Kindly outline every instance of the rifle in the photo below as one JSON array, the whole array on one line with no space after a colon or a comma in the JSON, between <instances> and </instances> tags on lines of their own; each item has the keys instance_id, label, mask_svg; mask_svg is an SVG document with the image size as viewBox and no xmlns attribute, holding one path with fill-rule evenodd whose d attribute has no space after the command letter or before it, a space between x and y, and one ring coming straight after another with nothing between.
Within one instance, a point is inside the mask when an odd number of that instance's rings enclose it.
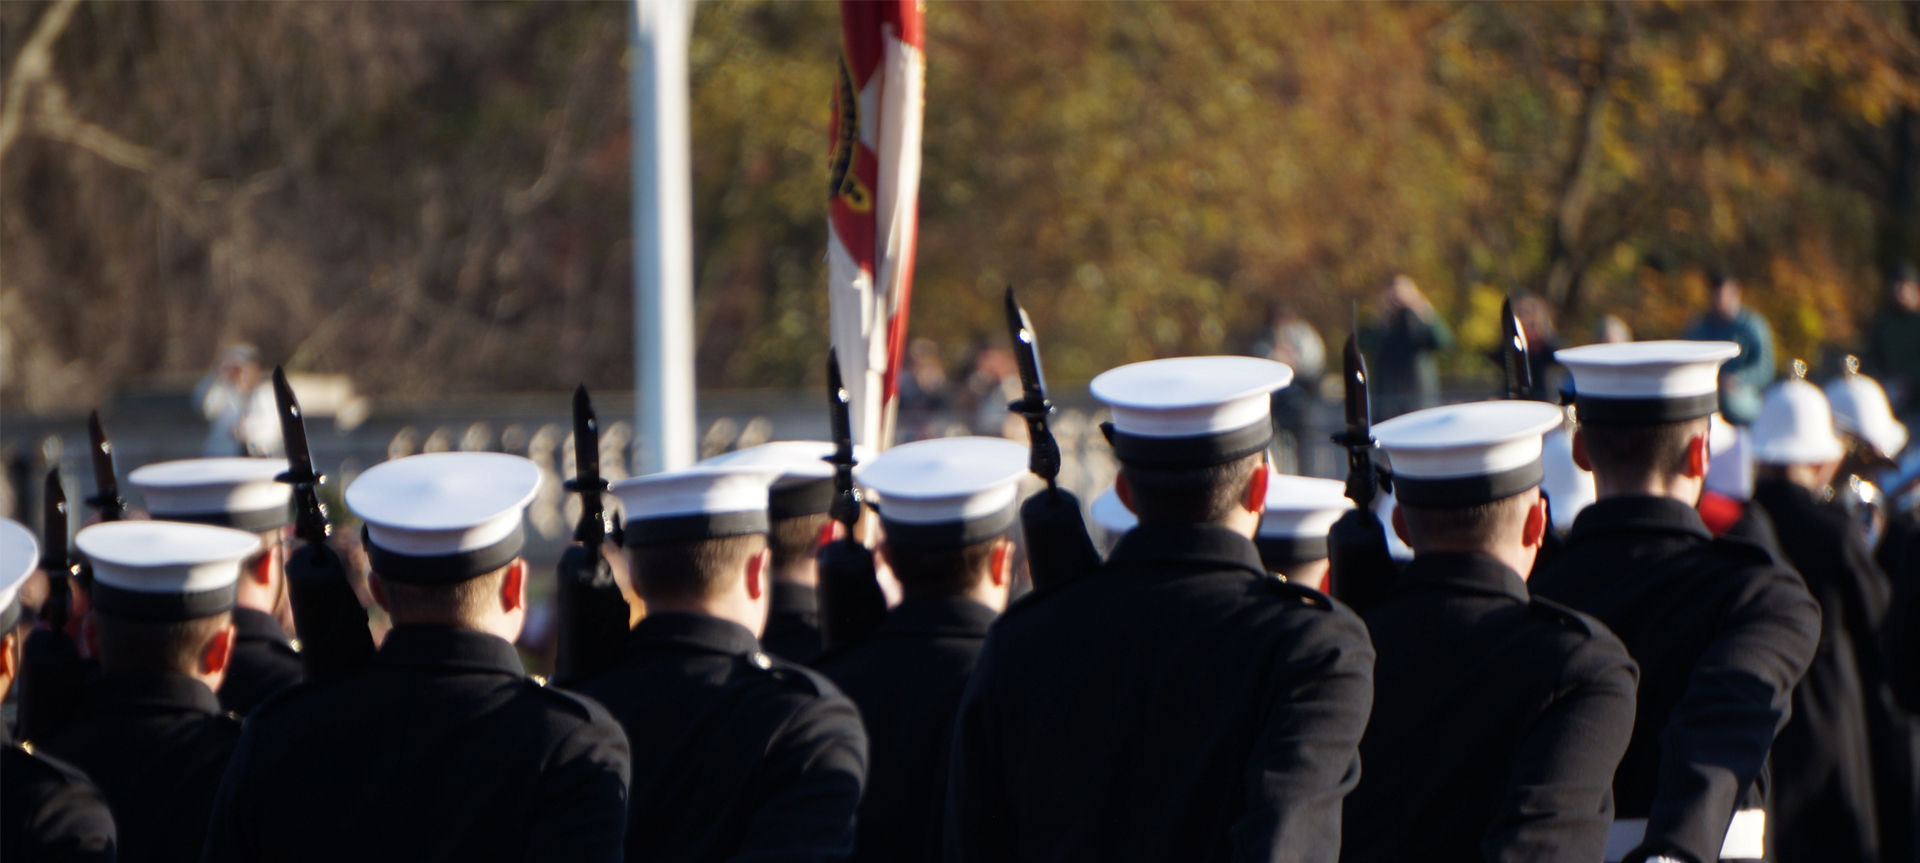
<instances>
[{"instance_id":1,"label":"rifle","mask_svg":"<svg viewBox=\"0 0 1920 863\"><path fill-rule=\"evenodd\" d=\"M1349 472L1346 481L1346 495L1357 507L1341 516L1329 531L1329 592L1357 610L1378 602L1399 572L1389 552L1384 529L1372 508L1379 490L1391 490L1389 476L1374 464L1372 452L1371 417L1366 366L1355 335L1350 333L1343 350L1343 374L1346 429L1334 435L1332 441L1348 449Z\"/></svg>"},{"instance_id":2,"label":"rifle","mask_svg":"<svg viewBox=\"0 0 1920 863\"><path fill-rule=\"evenodd\" d=\"M1534 395L1528 342L1523 329L1513 310L1512 298L1504 300L1502 311L1503 344L1501 350L1505 374L1507 399L1531 399Z\"/></svg>"},{"instance_id":3,"label":"rifle","mask_svg":"<svg viewBox=\"0 0 1920 863\"><path fill-rule=\"evenodd\" d=\"M271 380L290 470L275 478L292 486L292 504L295 510L295 533L305 546L288 554L285 566L289 597L301 646L302 662L309 677L325 676L358 668L372 656L374 648L365 610L352 588L343 563L327 542L331 529L317 489L326 478L314 470L301 409L282 368L276 367Z\"/></svg>"},{"instance_id":4,"label":"rifle","mask_svg":"<svg viewBox=\"0 0 1920 863\"><path fill-rule=\"evenodd\" d=\"M1101 558L1086 530L1079 501L1074 495L1057 487L1056 481L1061 465L1061 453L1047 422L1053 408L1046 394L1033 326L1009 284L1005 293L1005 309L1009 334L1023 388L1023 397L1008 404L1008 410L1025 418L1030 438L1030 471L1045 481L1048 488L1021 503L1020 518L1030 573L1036 588L1064 582L1100 566Z\"/></svg>"},{"instance_id":5,"label":"rifle","mask_svg":"<svg viewBox=\"0 0 1920 863\"><path fill-rule=\"evenodd\" d=\"M46 476L43 495L43 537L41 567L49 579L49 594L39 613L46 626L33 629L25 640L18 691L19 729L21 738L45 740L67 726L78 714L97 663L82 657L72 634L67 631L76 596L71 584L79 569L70 558L68 543L68 505L57 465Z\"/></svg>"},{"instance_id":6,"label":"rifle","mask_svg":"<svg viewBox=\"0 0 1920 863\"><path fill-rule=\"evenodd\" d=\"M43 489L43 537L40 567L47 575L50 591L38 615L50 629L65 633L72 609L72 588L69 580L75 575L68 548L69 529L67 503L58 465L50 468L45 478Z\"/></svg>"},{"instance_id":7,"label":"rifle","mask_svg":"<svg viewBox=\"0 0 1920 863\"><path fill-rule=\"evenodd\" d=\"M102 522L122 520L125 514L125 504L119 493L112 455L112 446L95 410L89 413L88 426L90 442L89 451L95 475L96 494L86 500L87 504L96 508Z\"/></svg>"},{"instance_id":8,"label":"rifle","mask_svg":"<svg viewBox=\"0 0 1920 863\"><path fill-rule=\"evenodd\" d=\"M601 476L599 430L588 391L582 383L573 395L573 411L576 475L565 483L565 489L580 494L583 512L573 534L574 544L565 549L557 567L557 601L560 617L555 672L556 680L569 681L588 677L614 666L630 631L631 611L601 550L610 533L602 494L610 484ZM612 531L616 544L620 544L619 531Z\"/></svg>"},{"instance_id":9,"label":"rifle","mask_svg":"<svg viewBox=\"0 0 1920 863\"><path fill-rule=\"evenodd\" d=\"M828 650L861 641L877 628L886 612L885 596L880 590L872 551L859 541L856 531L863 504L851 474L856 462L851 431L850 396L843 383L836 351L830 348L827 365L829 419L836 451L827 460L835 466L834 498L829 511L830 518L843 526L843 537L822 547L819 558L822 647Z\"/></svg>"}]
</instances>

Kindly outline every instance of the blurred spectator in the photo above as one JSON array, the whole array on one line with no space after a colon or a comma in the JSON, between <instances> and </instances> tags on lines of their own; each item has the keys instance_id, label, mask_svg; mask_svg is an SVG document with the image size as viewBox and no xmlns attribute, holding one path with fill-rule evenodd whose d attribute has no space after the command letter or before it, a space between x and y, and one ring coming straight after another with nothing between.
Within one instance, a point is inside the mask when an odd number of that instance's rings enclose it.
<instances>
[{"instance_id":1,"label":"blurred spectator","mask_svg":"<svg viewBox=\"0 0 1920 863\"><path fill-rule=\"evenodd\" d=\"M909 344L906 358L897 374L898 396L898 439L904 442L936 436L935 424L938 414L948 408L950 399L948 380L937 344L930 339L918 338Z\"/></svg>"},{"instance_id":2,"label":"blurred spectator","mask_svg":"<svg viewBox=\"0 0 1920 863\"><path fill-rule=\"evenodd\" d=\"M1361 347L1367 355L1372 387L1369 391L1379 420L1440 404L1440 392L1436 353L1453 349L1454 335L1412 279L1398 274L1380 293L1378 319L1361 333Z\"/></svg>"},{"instance_id":3,"label":"blurred spectator","mask_svg":"<svg viewBox=\"0 0 1920 863\"><path fill-rule=\"evenodd\" d=\"M1686 340L1731 341L1740 345L1741 353L1722 367L1720 381L1722 413L1732 423L1748 426L1758 415L1761 404L1761 393L1775 378L1774 342L1770 327L1758 313L1743 304L1740 284L1729 274L1716 272L1710 296L1711 306L1708 312L1692 322L1682 335Z\"/></svg>"},{"instance_id":4,"label":"blurred spectator","mask_svg":"<svg viewBox=\"0 0 1920 863\"><path fill-rule=\"evenodd\" d=\"M1596 342L1601 343L1625 343L1633 341L1633 334L1631 328L1625 320L1616 315L1608 314L1601 318L1596 328Z\"/></svg>"},{"instance_id":5,"label":"blurred spectator","mask_svg":"<svg viewBox=\"0 0 1920 863\"><path fill-rule=\"evenodd\" d=\"M1324 343L1312 325L1299 316L1290 304L1282 304L1275 309L1268 329L1254 347L1254 354L1288 365L1294 372L1293 383L1272 395L1272 419L1285 451L1292 456L1292 463L1278 465L1282 472L1311 476L1327 476L1333 468L1323 451L1331 448L1324 422L1320 383L1325 372L1326 352Z\"/></svg>"},{"instance_id":6,"label":"blurred spectator","mask_svg":"<svg viewBox=\"0 0 1920 863\"><path fill-rule=\"evenodd\" d=\"M1871 322L1865 350L1861 357L1862 370L1876 378L1885 388L1896 416L1911 417L1916 406L1913 400L1916 385L1920 385L1920 276L1910 262L1902 262L1889 273L1887 304Z\"/></svg>"},{"instance_id":7,"label":"blurred spectator","mask_svg":"<svg viewBox=\"0 0 1920 863\"><path fill-rule=\"evenodd\" d=\"M1010 351L998 348L984 348L975 355L966 378L957 389L957 407L966 415L975 434L1001 436L1010 415L1007 409L1009 403L1022 397L1017 362Z\"/></svg>"},{"instance_id":8,"label":"blurred spectator","mask_svg":"<svg viewBox=\"0 0 1920 863\"><path fill-rule=\"evenodd\" d=\"M282 455L283 446L271 383L263 377L257 350L248 343L231 345L222 352L213 371L203 378L194 391L194 402L211 425L202 453L207 457L238 456L270 457Z\"/></svg>"}]
</instances>

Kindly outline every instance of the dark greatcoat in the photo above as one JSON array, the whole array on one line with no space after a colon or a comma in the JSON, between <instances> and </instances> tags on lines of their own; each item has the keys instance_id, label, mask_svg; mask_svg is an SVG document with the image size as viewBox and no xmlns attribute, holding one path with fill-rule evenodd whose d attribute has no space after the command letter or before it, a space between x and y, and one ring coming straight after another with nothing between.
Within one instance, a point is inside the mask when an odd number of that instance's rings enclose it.
<instances>
[{"instance_id":1,"label":"dark greatcoat","mask_svg":"<svg viewBox=\"0 0 1920 863\"><path fill-rule=\"evenodd\" d=\"M990 608L963 597L913 596L891 611L870 639L823 657L818 666L858 706L870 741L871 761L866 792L859 807L854 860L876 863L909 863L941 860L941 830L953 720L965 686L996 614Z\"/></svg>"},{"instance_id":2,"label":"dark greatcoat","mask_svg":"<svg viewBox=\"0 0 1920 863\"><path fill-rule=\"evenodd\" d=\"M1358 745L1371 707L1373 651L1359 617L1324 594L1271 577L1248 537L1216 525L1147 523L1127 533L1098 571L1022 599L994 626L963 697L953 743L946 836L948 861L1334 861L1339 854L1342 800L1359 779Z\"/></svg>"},{"instance_id":3,"label":"dark greatcoat","mask_svg":"<svg viewBox=\"0 0 1920 863\"><path fill-rule=\"evenodd\" d=\"M1819 609L1796 574L1754 544L1733 537L1714 538L1693 506L1664 497L1606 497L1579 514L1559 560L1528 583L1532 592L1598 618L1626 645L1641 670L1633 735L1613 782L1618 818L1647 818L1649 823L1636 855L1671 853L1701 861L1716 860L1734 812L1766 805L1763 777L1773 739L1787 719L1792 693L1812 658L1820 631Z\"/></svg>"},{"instance_id":4,"label":"dark greatcoat","mask_svg":"<svg viewBox=\"0 0 1920 863\"><path fill-rule=\"evenodd\" d=\"M796 664L810 664L820 654L822 647L818 593L815 587L775 579L772 583L768 620L760 642L768 653Z\"/></svg>"},{"instance_id":5,"label":"dark greatcoat","mask_svg":"<svg viewBox=\"0 0 1920 863\"><path fill-rule=\"evenodd\" d=\"M1820 604L1827 629L1791 721L1775 751L1776 798L1781 804L1781 863L1880 859L1888 863L1911 863L1915 800L1914 788L1917 725L1913 716L1898 706L1889 675L1889 661L1881 643L1891 603L1891 583L1873 558L1856 523L1836 506L1817 502L1809 490L1784 480L1757 483L1754 500L1767 508L1777 524L1782 547ZM1877 845L1877 853L1851 854L1848 850L1855 835Z\"/></svg>"},{"instance_id":6,"label":"dark greatcoat","mask_svg":"<svg viewBox=\"0 0 1920 863\"><path fill-rule=\"evenodd\" d=\"M305 677L299 656L282 628L272 615L255 609L236 607L231 614L238 631L231 664L217 694L224 709L243 717L272 694L298 683Z\"/></svg>"},{"instance_id":7,"label":"dark greatcoat","mask_svg":"<svg viewBox=\"0 0 1920 863\"><path fill-rule=\"evenodd\" d=\"M58 759L14 743L8 738L4 723L0 723L0 860L19 863L114 863L116 847L116 828L104 797L80 770Z\"/></svg>"},{"instance_id":8,"label":"dark greatcoat","mask_svg":"<svg viewBox=\"0 0 1920 863\"><path fill-rule=\"evenodd\" d=\"M811 670L767 656L748 628L700 613L654 613L643 619L633 632L626 657L612 669L582 683L581 690L602 700L634 741L631 807L625 854L628 861L823 860L842 858L852 850L854 817L866 773L868 744L856 708L827 678Z\"/></svg>"},{"instance_id":9,"label":"dark greatcoat","mask_svg":"<svg viewBox=\"0 0 1920 863\"><path fill-rule=\"evenodd\" d=\"M199 860L217 788L241 732L240 722L221 709L215 694L200 681L180 673L104 673L92 682L87 701L75 723L42 744L41 749L77 767L93 781L109 804L117 829L118 859L124 863Z\"/></svg>"},{"instance_id":10,"label":"dark greatcoat","mask_svg":"<svg viewBox=\"0 0 1920 863\"><path fill-rule=\"evenodd\" d=\"M626 816L627 742L617 723L595 701L543 685L524 674L515 647L495 635L451 626L404 625L394 628L366 667L343 675L304 683L271 698L246 719L246 729L220 790L207 848L208 862L251 861L589 861L618 861Z\"/></svg>"},{"instance_id":11,"label":"dark greatcoat","mask_svg":"<svg viewBox=\"0 0 1920 863\"><path fill-rule=\"evenodd\" d=\"M1431 553L1418 556L1403 570L1387 598L1362 614L1376 648L1374 712L1359 749L1364 770L1358 788L1346 799L1341 860L1357 861L1522 861L1599 860L1613 816L1611 781L1631 736L1638 673L1624 645L1595 619L1529 594L1524 580L1500 561L1478 553Z\"/></svg>"}]
</instances>

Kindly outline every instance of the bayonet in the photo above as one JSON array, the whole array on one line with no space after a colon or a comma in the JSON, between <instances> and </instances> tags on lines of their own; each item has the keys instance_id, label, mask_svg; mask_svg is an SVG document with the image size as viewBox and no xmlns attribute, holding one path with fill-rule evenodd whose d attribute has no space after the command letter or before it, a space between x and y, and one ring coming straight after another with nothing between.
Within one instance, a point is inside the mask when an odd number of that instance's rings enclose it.
<instances>
[{"instance_id":1,"label":"bayonet","mask_svg":"<svg viewBox=\"0 0 1920 863\"><path fill-rule=\"evenodd\" d=\"M827 379L829 418L835 451L825 459L834 466L834 497L829 510L830 518L842 526L844 536L821 547L818 558L822 645L830 650L863 640L878 627L887 610L884 593L880 590L873 554L861 541L856 529L862 513L862 499L851 475L856 462L850 423L851 398L845 387L835 349L828 352Z\"/></svg>"},{"instance_id":2,"label":"bayonet","mask_svg":"<svg viewBox=\"0 0 1920 863\"><path fill-rule=\"evenodd\" d=\"M631 610L620 590L602 549L610 535L618 546L621 542L621 531L609 528L604 496L609 484L600 471L600 434L596 415L587 388L582 384L576 388L572 405L573 417L575 476L564 484L567 489L579 494L583 510L572 537L576 542L563 551L557 567L557 603L561 622L555 660L556 680L569 681L584 679L614 666L630 633Z\"/></svg>"},{"instance_id":3,"label":"bayonet","mask_svg":"<svg viewBox=\"0 0 1920 863\"><path fill-rule=\"evenodd\" d=\"M324 503L320 500L317 489L326 478L314 470L301 408L282 368L276 366L272 381L289 470L276 479L292 486L296 535L317 555L325 546L330 531Z\"/></svg>"},{"instance_id":4,"label":"bayonet","mask_svg":"<svg viewBox=\"0 0 1920 863\"><path fill-rule=\"evenodd\" d=\"M51 629L64 631L71 612L71 593L70 578L74 574L69 554L69 525L67 503L58 466L53 466L46 474L43 489L43 534L41 568L49 578L49 593L41 611L41 616Z\"/></svg>"},{"instance_id":5,"label":"bayonet","mask_svg":"<svg viewBox=\"0 0 1920 863\"><path fill-rule=\"evenodd\" d=\"M1506 395L1507 399L1531 399L1533 391L1529 346L1522 326L1514 312L1511 296L1504 301L1501 314L1503 331L1502 358L1505 373Z\"/></svg>"},{"instance_id":6,"label":"bayonet","mask_svg":"<svg viewBox=\"0 0 1920 863\"><path fill-rule=\"evenodd\" d=\"M1053 407L1047 396L1034 327L1009 284L1005 293L1005 309L1009 336L1023 388L1022 398L1008 404L1009 411L1024 417L1029 434L1030 450L1029 469L1047 483L1047 489L1028 498L1020 507L1020 518L1028 553L1029 573L1036 588L1061 583L1099 567L1101 558L1086 530L1078 500L1068 491L1058 488L1056 480L1062 465L1062 454L1048 423Z\"/></svg>"},{"instance_id":7,"label":"bayonet","mask_svg":"<svg viewBox=\"0 0 1920 863\"><path fill-rule=\"evenodd\" d=\"M1346 482L1346 495L1361 509L1370 509L1379 487L1379 481L1372 457L1372 449L1375 443L1370 431L1371 419L1368 391L1368 376L1364 358L1359 349L1356 336L1350 333L1343 350L1343 375L1346 430L1333 436L1333 442L1347 448L1349 457L1349 470Z\"/></svg>"},{"instance_id":8,"label":"bayonet","mask_svg":"<svg viewBox=\"0 0 1920 863\"><path fill-rule=\"evenodd\" d=\"M851 397L844 384L836 349L829 349L827 369L830 425L835 451L827 460L835 467L835 496L830 508L830 517L844 526L847 538L854 539L855 526L861 516L861 496L852 479L852 470L856 463L851 430Z\"/></svg>"},{"instance_id":9,"label":"bayonet","mask_svg":"<svg viewBox=\"0 0 1920 863\"><path fill-rule=\"evenodd\" d=\"M567 482L564 487L581 495L582 514L574 533L574 540L597 552L608 534L602 494L610 486L600 473L599 434L597 419L587 390L582 383L576 390L573 400L573 412L576 476Z\"/></svg>"},{"instance_id":10,"label":"bayonet","mask_svg":"<svg viewBox=\"0 0 1920 863\"><path fill-rule=\"evenodd\" d=\"M1021 415L1026 421L1030 442L1030 470L1046 482L1050 493L1057 494L1056 480L1061 466L1061 454L1048 422L1053 407L1047 396L1033 327L1029 317L1017 301L1013 287L1009 285L1005 292L1005 309L1009 334L1023 389L1022 398L1008 404L1009 411Z\"/></svg>"},{"instance_id":11,"label":"bayonet","mask_svg":"<svg viewBox=\"0 0 1920 863\"><path fill-rule=\"evenodd\" d=\"M119 493L112 454L112 446L95 410L89 413L88 426L90 443L89 450L95 475L96 494L86 502L95 508L103 522L121 520L125 514L125 504Z\"/></svg>"},{"instance_id":12,"label":"bayonet","mask_svg":"<svg viewBox=\"0 0 1920 863\"><path fill-rule=\"evenodd\" d=\"M306 544L303 553L288 553L285 567L290 602L301 647L302 662L310 678L325 676L358 668L371 658L374 648L365 610L353 589L340 558L327 544L331 529L317 489L326 479L314 469L302 411L282 367L275 368L272 378L278 416L290 468L275 479L291 485L295 535Z\"/></svg>"}]
</instances>

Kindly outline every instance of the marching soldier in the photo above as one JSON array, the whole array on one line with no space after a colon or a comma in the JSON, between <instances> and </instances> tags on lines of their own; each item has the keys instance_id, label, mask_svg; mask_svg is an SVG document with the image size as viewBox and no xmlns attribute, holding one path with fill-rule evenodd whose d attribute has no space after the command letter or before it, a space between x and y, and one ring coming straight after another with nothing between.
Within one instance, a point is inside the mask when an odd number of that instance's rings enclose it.
<instances>
[{"instance_id":1,"label":"marching soldier","mask_svg":"<svg viewBox=\"0 0 1920 863\"><path fill-rule=\"evenodd\" d=\"M243 717L271 694L299 682L304 675L299 657L277 618L286 598L283 535L289 520L291 489L275 479L289 469L285 459L243 458L204 458L151 464L135 470L127 478L140 491L154 520L218 525L251 532L259 536L259 552L243 563L232 618L238 633L230 666L217 694L224 709Z\"/></svg>"},{"instance_id":2,"label":"marching soldier","mask_svg":"<svg viewBox=\"0 0 1920 863\"><path fill-rule=\"evenodd\" d=\"M1546 540L1549 515L1538 486L1542 478L1542 435L1562 422L1560 408L1532 401L1493 401L1422 410L1373 427L1392 464L1398 502L1392 524L1417 554L1379 602L1362 613L1376 649L1374 712L1359 749L1365 770L1345 809L1342 861L1597 860L1611 827L1613 775L1632 732L1637 668L1620 641L1597 620L1529 593L1525 579Z\"/></svg>"},{"instance_id":3,"label":"marching soldier","mask_svg":"<svg viewBox=\"0 0 1920 863\"><path fill-rule=\"evenodd\" d=\"M1292 583L1324 592L1328 573L1328 535L1334 523L1355 506L1345 495L1345 484L1341 481L1270 473L1265 506L1254 542L1267 569Z\"/></svg>"},{"instance_id":4,"label":"marching soldier","mask_svg":"<svg viewBox=\"0 0 1920 863\"><path fill-rule=\"evenodd\" d=\"M617 860L626 817L627 742L617 723L598 704L527 677L512 643L525 623L528 567L522 557L524 512L540 481L539 469L525 459L499 453L426 454L389 461L365 471L346 491L346 505L363 520L374 596L395 624L366 667L285 690L254 710L220 791L206 852L206 861Z\"/></svg>"},{"instance_id":5,"label":"marching soldier","mask_svg":"<svg viewBox=\"0 0 1920 863\"><path fill-rule=\"evenodd\" d=\"M926 440L892 448L862 467L860 483L880 495L878 510L885 537L878 550L900 582L905 596L867 640L826 655L818 665L858 706L870 740L872 766L859 811L854 860L881 863L940 860L949 745L957 704L994 618L1007 606L1015 553L1009 533L1015 523L1020 479L1027 469L1027 447L999 438L962 437Z\"/></svg>"},{"instance_id":6,"label":"marching soldier","mask_svg":"<svg viewBox=\"0 0 1920 863\"><path fill-rule=\"evenodd\" d=\"M93 565L92 620L102 667L74 724L42 743L48 752L77 766L97 784L112 809L118 833L118 858L124 861L198 861L216 791L241 732L240 722L222 709L215 694L230 666L236 634L231 618L242 562L259 552L260 540L252 533L215 526L146 521L99 523L78 532L74 543Z\"/></svg>"},{"instance_id":7,"label":"marching soldier","mask_svg":"<svg viewBox=\"0 0 1920 863\"><path fill-rule=\"evenodd\" d=\"M1880 639L1891 599L1890 582L1874 561L1861 530L1840 508L1825 501L1845 453L1827 399L1820 389L1796 376L1768 390L1753 429L1758 476L1753 498L1776 523L1780 545L1819 603L1825 624L1813 663L1795 696L1794 715L1774 749L1780 862L1906 860L1912 823L1911 718L1893 704Z\"/></svg>"},{"instance_id":8,"label":"marching soldier","mask_svg":"<svg viewBox=\"0 0 1920 863\"><path fill-rule=\"evenodd\" d=\"M1231 858L1331 861L1339 854L1341 800L1359 778L1357 747L1371 704L1372 649L1359 618L1321 593L1270 576L1252 540L1266 501L1269 394L1289 383L1285 365L1248 357L1196 357L1145 362L1112 370L1094 379L1091 391L1114 411L1107 432L1121 466L1116 492L1140 518L1097 571L1017 604L995 625L962 698L953 744L946 837L949 860L1223 860Z\"/></svg>"},{"instance_id":9,"label":"marching soldier","mask_svg":"<svg viewBox=\"0 0 1920 863\"><path fill-rule=\"evenodd\" d=\"M1575 462L1594 473L1598 499L1577 517L1558 560L1531 579L1531 592L1596 617L1617 635L1641 667L1634 730L1613 782L1616 820L1608 832L1606 861L1707 861L1766 857L1768 826L1763 776L1774 737L1788 717L1790 697L1813 655L1820 632L1819 610L1796 575L1750 541L1713 537L1695 508L1707 473L1709 416L1718 408L1717 369L1740 351L1737 345L1713 342L1642 342L1563 349L1554 357L1572 374L1579 427L1573 442Z\"/></svg>"},{"instance_id":10,"label":"marching soldier","mask_svg":"<svg viewBox=\"0 0 1920 863\"><path fill-rule=\"evenodd\" d=\"M9 861L70 861L74 863L111 863L115 859L116 830L109 808L101 793L81 771L63 761L8 739L6 724L0 722L0 858ZM0 518L0 697L8 693L20 670L25 627L19 592L38 564L39 550L31 532L16 522Z\"/></svg>"},{"instance_id":11,"label":"marching soldier","mask_svg":"<svg viewBox=\"0 0 1920 863\"><path fill-rule=\"evenodd\" d=\"M856 709L825 676L766 654L759 641L770 601L768 490L778 468L708 466L626 480L613 485L624 509L626 571L649 613L635 628L622 662L581 684L582 691L601 700L627 730L635 758L625 853L627 861L752 859L820 860L843 857L853 849L853 819L867 770L867 741Z\"/></svg>"}]
</instances>

